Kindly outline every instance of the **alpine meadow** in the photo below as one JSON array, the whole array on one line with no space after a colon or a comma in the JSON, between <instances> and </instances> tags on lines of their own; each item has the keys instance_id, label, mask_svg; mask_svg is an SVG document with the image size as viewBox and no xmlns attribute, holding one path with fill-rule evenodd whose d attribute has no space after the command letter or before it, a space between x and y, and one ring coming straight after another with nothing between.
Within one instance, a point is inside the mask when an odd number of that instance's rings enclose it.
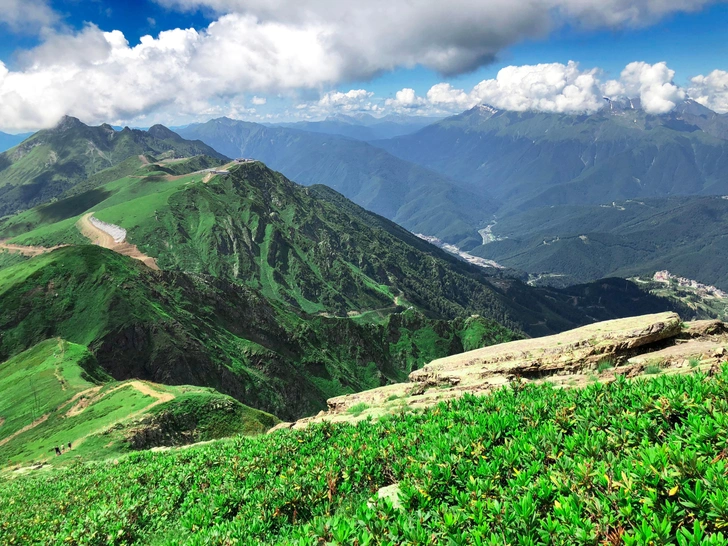
<instances>
[{"instance_id":1,"label":"alpine meadow","mask_svg":"<svg viewBox=\"0 0 728 546\"><path fill-rule=\"evenodd\" d=\"M728 546L728 3L722 1L538 0L526 3L475 0L344 3L327 0L97 0L0 0L0 427L0 545L169 545Z\"/></svg>"}]
</instances>

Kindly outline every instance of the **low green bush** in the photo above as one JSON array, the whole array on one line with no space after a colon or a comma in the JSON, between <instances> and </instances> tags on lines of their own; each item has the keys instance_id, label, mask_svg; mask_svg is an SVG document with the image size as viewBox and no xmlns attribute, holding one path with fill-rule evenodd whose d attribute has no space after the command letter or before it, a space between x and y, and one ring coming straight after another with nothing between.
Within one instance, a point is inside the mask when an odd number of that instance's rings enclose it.
<instances>
[{"instance_id":1,"label":"low green bush","mask_svg":"<svg viewBox=\"0 0 728 546\"><path fill-rule=\"evenodd\" d=\"M122 459L7 479L0 482L0 544L296 544L397 545L401 544L496 545L728 545L728 367L716 374L663 375L632 381L621 378L610 384L594 384L584 389L557 389L529 384L502 388L485 397L466 396L419 413L407 413L352 425L323 424L255 438L237 438L172 452L134 454ZM373 501L379 488L398 483L402 510L385 500Z\"/></svg>"}]
</instances>

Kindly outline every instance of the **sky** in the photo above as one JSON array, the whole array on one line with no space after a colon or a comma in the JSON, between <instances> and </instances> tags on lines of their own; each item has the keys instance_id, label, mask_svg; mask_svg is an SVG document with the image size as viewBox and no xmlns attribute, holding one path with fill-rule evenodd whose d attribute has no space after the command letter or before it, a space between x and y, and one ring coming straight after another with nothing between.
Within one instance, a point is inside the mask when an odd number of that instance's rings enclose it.
<instances>
[{"instance_id":1,"label":"sky","mask_svg":"<svg viewBox=\"0 0 728 546\"><path fill-rule=\"evenodd\" d=\"M160 123L172 126L223 116L262 122L313 120L336 114L447 116L484 103L503 109L572 113L593 112L604 106L604 98L640 98L646 111L663 115L688 97L720 113L728 113L728 1L704 0L428 0L351 2L343 0L0 0L0 131L20 132L53 126L64 115L73 115L87 123L144 126Z\"/></svg>"}]
</instances>

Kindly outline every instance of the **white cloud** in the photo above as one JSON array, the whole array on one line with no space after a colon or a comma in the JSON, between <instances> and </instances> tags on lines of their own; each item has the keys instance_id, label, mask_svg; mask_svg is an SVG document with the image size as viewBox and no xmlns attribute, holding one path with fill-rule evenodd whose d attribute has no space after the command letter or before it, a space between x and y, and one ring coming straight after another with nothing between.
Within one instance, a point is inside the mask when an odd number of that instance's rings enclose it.
<instances>
[{"instance_id":1,"label":"white cloud","mask_svg":"<svg viewBox=\"0 0 728 546\"><path fill-rule=\"evenodd\" d=\"M406 109L420 109L429 114L443 114L459 112L483 103L505 110L524 111L530 110L547 112L574 113L594 112L602 107L604 102L599 88L598 71L594 69L582 71L576 62L570 62L566 65L559 63L505 67L498 72L496 78L482 81L468 92L453 87L447 83L439 83L430 88L425 97L418 97L412 89L404 89L398 92L395 99L388 100L386 104L399 111Z\"/></svg>"},{"instance_id":2,"label":"white cloud","mask_svg":"<svg viewBox=\"0 0 728 546\"><path fill-rule=\"evenodd\" d=\"M576 114L581 113L592 113L602 108L605 103L602 97L619 98L639 98L645 111L652 114L662 114L670 111L687 96L687 92L673 83L674 73L664 62L652 65L642 62L630 63L622 72L619 80L600 81L601 71L597 68L582 70L576 62L571 61L566 64L556 63L505 67L498 72L496 78L481 81L470 91L455 88L447 83L439 83L430 88L425 97L420 97L411 89L404 89L398 92L396 98L387 100L386 105L397 111L416 110L423 114L443 114L456 113L479 104L487 104L503 110ZM708 77L697 77L692 80L697 93L698 85L704 90L703 104L717 106L728 100L727 81L728 73L716 71Z\"/></svg>"},{"instance_id":3,"label":"white cloud","mask_svg":"<svg viewBox=\"0 0 728 546\"><path fill-rule=\"evenodd\" d=\"M0 33L2 30L2 24L7 25L12 31L25 31L34 32L44 28L49 27L58 21L58 16L51 8L47 0L0 0Z\"/></svg>"},{"instance_id":4,"label":"white cloud","mask_svg":"<svg viewBox=\"0 0 728 546\"><path fill-rule=\"evenodd\" d=\"M367 110L372 108L369 100L374 94L363 89L353 89L347 92L332 91L323 95L318 102L318 106L327 109L336 109L345 111L360 110Z\"/></svg>"},{"instance_id":5,"label":"white cloud","mask_svg":"<svg viewBox=\"0 0 728 546\"><path fill-rule=\"evenodd\" d=\"M417 96L415 90L410 88L405 88L396 92L394 99L387 99L385 102L386 105L396 110L406 110L415 109L426 106L429 103L423 98Z\"/></svg>"},{"instance_id":6,"label":"white cloud","mask_svg":"<svg viewBox=\"0 0 728 546\"><path fill-rule=\"evenodd\" d=\"M688 90L689 95L696 101L713 110L720 113L728 113L728 72L720 70L715 70L706 76L702 75L694 77L690 80L690 86Z\"/></svg>"},{"instance_id":7,"label":"white cloud","mask_svg":"<svg viewBox=\"0 0 728 546\"><path fill-rule=\"evenodd\" d=\"M343 79L360 81L396 67L420 64L449 75L471 70L493 60L501 50L526 38L540 37L563 25L591 28L637 27L650 24L671 13L698 10L716 0L529 0L525 2L509 0L450 0L446 3L427 0L394 1L390 0L368 0L364 2L349 2L338 0L156 0L163 6L182 9L210 8L222 14L235 12L254 15L267 22L277 22L294 29L304 24L326 28L328 49L339 60Z\"/></svg>"},{"instance_id":8,"label":"white cloud","mask_svg":"<svg viewBox=\"0 0 728 546\"><path fill-rule=\"evenodd\" d=\"M594 112L603 106L603 100L598 86L597 71L593 69L581 72L577 63L571 61L566 65L558 63L507 67L499 71L496 79L480 82L473 90L472 95L481 103L486 103L498 108L519 111L534 110L547 112L570 113Z\"/></svg>"},{"instance_id":9,"label":"white cloud","mask_svg":"<svg viewBox=\"0 0 728 546\"><path fill-rule=\"evenodd\" d=\"M51 34L43 45L20 56L25 66L22 70L10 72L2 65L4 75L0 81L0 124L6 129L40 128L52 125L64 114L74 115L88 122L133 118L172 103L180 114L203 111L216 99L238 96L247 92L275 92L331 84L337 81L339 72L336 63L328 57L324 45L326 34L319 27L303 28L293 31L277 23L262 23L249 16L230 15L222 17L203 31L177 29L160 33L158 37L145 36L137 46L131 48L121 31L103 32L93 25L74 35Z\"/></svg>"},{"instance_id":10,"label":"white cloud","mask_svg":"<svg viewBox=\"0 0 728 546\"><path fill-rule=\"evenodd\" d=\"M260 106L264 105L267 103L267 99L264 97L253 96L251 100L251 103L255 105Z\"/></svg>"},{"instance_id":11,"label":"white cloud","mask_svg":"<svg viewBox=\"0 0 728 546\"><path fill-rule=\"evenodd\" d=\"M665 62L657 63L653 65L642 62L632 62L622 71L620 81L610 81L604 86L605 92L609 91L608 96L621 95L629 97L640 97L642 108L647 112L653 114L662 114L671 111L677 104L685 99L686 95L685 91L673 83L675 72L667 67Z\"/></svg>"}]
</instances>

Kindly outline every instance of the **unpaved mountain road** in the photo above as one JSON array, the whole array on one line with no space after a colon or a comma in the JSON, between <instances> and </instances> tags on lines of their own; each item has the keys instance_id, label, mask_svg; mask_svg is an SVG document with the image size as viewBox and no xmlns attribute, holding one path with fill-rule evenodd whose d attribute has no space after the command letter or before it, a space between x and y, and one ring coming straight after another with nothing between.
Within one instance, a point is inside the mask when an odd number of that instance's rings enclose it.
<instances>
[{"instance_id":1,"label":"unpaved mountain road","mask_svg":"<svg viewBox=\"0 0 728 546\"><path fill-rule=\"evenodd\" d=\"M3 240L0 240L0 250L6 250L12 253L17 253L22 255L31 257L46 253L56 249L64 247L69 245L59 245L52 247L29 246L6 243L7 239Z\"/></svg>"},{"instance_id":2,"label":"unpaved mountain road","mask_svg":"<svg viewBox=\"0 0 728 546\"><path fill-rule=\"evenodd\" d=\"M78 222L77 225L81 233L93 243L126 256L139 260L153 270L160 270L157 265L155 259L142 253L136 246L129 243L124 240L117 242L112 234L105 231L92 222L93 212L85 214Z\"/></svg>"}]
</instances>

